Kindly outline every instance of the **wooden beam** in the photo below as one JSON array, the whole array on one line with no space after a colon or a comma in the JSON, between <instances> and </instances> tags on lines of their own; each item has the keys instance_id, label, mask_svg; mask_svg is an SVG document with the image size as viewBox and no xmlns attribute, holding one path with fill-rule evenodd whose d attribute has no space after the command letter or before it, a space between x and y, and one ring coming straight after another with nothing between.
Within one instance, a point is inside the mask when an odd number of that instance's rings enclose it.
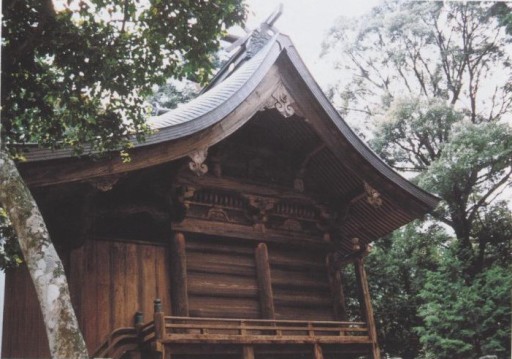
<instances>
[{"instance_id":1,"label":"wooden beam","mask_svg":"<svg viewBox=\"0 0 512 359\"><path fill-rule=\"evenodd\" d=\"M176 233L172 241L171 256L171 294L173 311L173 315L178 316L189 316L188 292L187 283L187 270L186 261L185 238L182 233Z\"/></svg>"},{"instance_id":2,"label":"wooden beam","mask_svg":"<svg viewBox=\"0 0 512 359\"><path fill-rule=\"evenodd\" d=\"M360 300L362 315L368 327L368 333L369 337L372 342L372 359L380 359L380 352L377 340L376 328L374 318L370 295L367 278L366 272L364 266L364 262L362 258L357 258L354 262L355 272L358 285L360 293Z\"/></svg>"},{"instance_id":3,"label":"wooden beam","mask_svg":"<svg viewBox=\"0 0 512 359\"><path fill-rule=\"evenodd\" d=\"M162 344L176 344L180 343L187 344L197 343L210 344L235 344L240 345L287 344L304 344L308 345L321 344L363 344L368 345L373 343L368 336L331 336L315 337L286 335L276 336L254 335L235 335L211 334L207 335L201 334L187 334L173 333L172 338L168 338L161 340Z\"/></svg>"},{"instance_id":4,"label":"wooden beam","mask_svg":"<svg viewBox=\"0 0 512 359\"><path fill-rule=\"evenodd\" d=\"M169 162L186 156L195 149L208 147L217 143L237 130L253 117L261 108L261 98L267 98L272 94L279 82L279 74L276 66L272 66L261 80L253 77L237 94L236 99L244 98L239 105L221 120L202 130L197 132L192 135L143 146L137 146L130 151L131 162L123 162L122 158L114 153L113 158L100 160L82 159L73 158L70 153L66 158L54 160L31 161L22 163L18 166L26 183L32 188L70 182L88 180L94 178L128 172ZM210 111L211 116L220 111L218 107L215 111Z\"/></svg>"},{"instance_id":5,"label":"wooden beam","mask_svg":"<svg viewBox=\"0 0 512 359\"><path fill-rule=\"evenodd\" d=\"M261 314L264 319L275 319L275 315L273 293L272 289L270 268L267 245L264 243L260 243L257 247L255 253L256 268L258 284L260 302Z\"/></svg>"},{"instance_id":6,"label":"wooden beam","mask_svg":"<svg viewBox=\"0 0 512 359\"><path fill-rule=\"evenodd\" d=\"M218 236L236 238L240 240L249 240L261 242L272 242L297 246L304 248L334 250L335 248L333 243L324 241L319 237L308 236L297 232L292 235L284 233L280 231L267 228L265 233L252 226L243 225L234 223L224 223L218 222L213 225L211 221L195 218L187 218L177 224L175 221L172 225L175 230L193 233L206 234Z\"/></svg>"}]
</instances>

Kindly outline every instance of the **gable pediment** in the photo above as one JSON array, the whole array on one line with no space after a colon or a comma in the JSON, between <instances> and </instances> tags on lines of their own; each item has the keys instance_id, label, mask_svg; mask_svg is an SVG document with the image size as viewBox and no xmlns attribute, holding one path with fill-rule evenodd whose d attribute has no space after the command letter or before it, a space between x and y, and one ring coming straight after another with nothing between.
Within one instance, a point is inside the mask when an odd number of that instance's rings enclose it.
<instances>
[{"instance_id":1,"label":"gable pediment","mask_svg":"<svg viewBox=\"0 0 512 359\"><path fill-rule=\"evenodd\" d=\"M364 144L347 125L326 98L306 68L287 36L276 35L256 55L244 62L225 79L194 100L178 109L151 119L156 132L143 143L137 143L131 153L131 162L125 163L118 158L96 160L71 158L66 150L54 152L38 150L28 153L29 162L21 165L26 182L33 186L42 186L77 181L89 181L96 178L121 174L187 158L188 169L199 175L204 175L210 170L219 171L219 161L211 159L212 153L224 151L225 158L221 171L226 176L278 186L299 192L308 193L338 210L345 221L344 227L348 237L359 232L368 241L383 235L432 209L439 200L412 184L393 171ZM372 202L360 198L374 198Z\"/></svg>"}]
</instances>

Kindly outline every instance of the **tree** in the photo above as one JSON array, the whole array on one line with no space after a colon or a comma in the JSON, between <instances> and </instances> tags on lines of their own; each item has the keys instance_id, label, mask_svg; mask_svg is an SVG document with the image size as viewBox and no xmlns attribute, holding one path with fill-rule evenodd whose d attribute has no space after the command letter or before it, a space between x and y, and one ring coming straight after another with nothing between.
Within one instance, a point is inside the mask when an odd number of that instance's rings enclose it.
<instances>
[{"instance_id":1,"label":"tree","mask_svg":"<svg viewBox=\"0 0 512 359\"><path fill-rule=\"evenodd\" d=\"M62 264L54 248L37 206L16 169L13 159L23 157L11 145L31 142L52 148L71 146L78 152L99 153L126 148L133 137L142 141L147 131L145 120L149 112L143 98L151 93L152 85L160 85L170 77L182 78L191 75L204 82L210 73L212 53L219 45L219 37L227 27L244 20L246 8L240 0L216 1L171 1L157 0L144 3L115 0L67 1L54 3L50 0L11 0L2 2L3 19L2 26L2 121L0 150L0 205L4 208L16 233L24 259L34 282L43 313L52 357L60 358L87 357L87 352L69 298L69 294Z\"/></svg>"},{"instance_id":2,"label":"tree","mask_svg":"<svg viewBox=\"0 0 512 359\"><path fill-rule=\"evenodd\" d=\"M417 312L422 301L418 294L421 290L430 271L435 271L439 268L440 252L440 244L446 242L449 236L443 228L437 225L433 224L425 228L421 227L418 220L399 230L393 235L382 239L376 242L371 254L367 260L367 264L370 288L373 295L375 319L378 325L379 337L386 339L380 343L382 348L386 353L391 353L405 359L412 359L417 358L421 348L419 337L414 328L421 325L422 321Z\"/></svg>"},{"instance_id":3,"label":"tree","mask_svg":"<svg viewBox=\"0 0 512 359\"><path fill-rule=\"evenodd\" d=\"M183 81L174 81L172 80L161 86L156 87L154 93L146 100L151 103L153 107L153 113L157 114L162 111L167 111L176 108L179 104L188 102L197 96L198 92L197 84L187 80Z\"/></svg>"},{"instance_id":4,"label":"tree","mask_svg":"<svg viewBox=\"0 0 512 359\"><path fill-rule=\"evenodd\" d=\"M464 280L464 275L460 272L461 264L456 256L447 252L439 271L427 273L428 277L420 296L424 303L419 307L419 313L426 324L417 327L427 358L478 358L487 353L492 353L500 358L510 357L510 289L512 285L512 275L509 269L494 265L475 276L471 284L467 285Z\"/></svg>"},{"instance_id":5,"label":"tree","mask_svg":"<svg viewBox=\"0 0 512 359\"><path fill-rule=\"evenodd\" d=\"M444 317L443 325L454 331L463 331L468 322L458 321L456 315L447 314L453 304L463 313L466 299L455 296L451 302L442 297L431 296L433 288L468 294L477 291L482 299L493 294L480 289L488 286L484 283L493 271L510 270L510 222L505 220L510 209L498 203L507 189L511 187L512 165L512 133L510 114L512 102L512 77L508 30L510 7L500 5L501 13L493 3L431 2L407 2L387 1L360 19L340 21L331 31L324 45L325 57L335 57L335 66L344 72L345 78L330 89L331 96L349 122L367 127L363 132L372 147L394 168L406 174L422 187L439 195L443 201L429 219L450 229L453 234L442 243L434 242L438 249L440 264L454 258L459 280L455 283L449 275L436 275L435 271L418 262L413 265L425 273L411 292L399 280L392 283L375 273L382 282L375 296L378 300L382 291L393 290L410 295L411 300L422 309L404 320L410 331L416 325L424 357L458 357L472 353L502 354L500 347L484 344L503 342L503 334L490 330L472 334L474 342L455 341L444 347L440 339L447 335L431 318L436 313ZM376 250L376 261L389 261L390 257L399 259L402 232L397 232L389 251ZM482 322L508 306L502 297L488 312L472 313ZM422 238L418 234L409 232L409 240L415 243ZM438 305L433 313L423 309L436 301ZM384 335L386 340L394 335L389 329ZM496 321L488 326L499 326L502 322ZM506 285L508 279L495 284Z\"/></svg>"}]
</instances>

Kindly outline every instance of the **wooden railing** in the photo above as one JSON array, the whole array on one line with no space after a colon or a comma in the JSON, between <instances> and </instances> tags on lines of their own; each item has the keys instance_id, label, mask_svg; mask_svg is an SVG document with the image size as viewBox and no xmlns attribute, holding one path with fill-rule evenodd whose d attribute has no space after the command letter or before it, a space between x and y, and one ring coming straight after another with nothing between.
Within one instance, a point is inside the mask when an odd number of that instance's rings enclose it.
<instances>
[{"instance_id":1,"label":"wooden railing","mask_svg":"<svg viewBox=\"0 0 512 359\"><path fill-rule=\"evenodd\" d=\"M136 328L130 327L125 328L119 328L110 333L105 341L97 348L93 354L92 358L119 358L125 353L129 351L136 350L139 348L139 337Z\"/></svg>"},{"instance_id":2,"label":"wooden railing","mask_svg":"<svg viewBox=\"0 0 512 359\"><path fill-rule=\"evenodd\" d=\"M94 353L94 357L101 357L120 358L126 351L149 349L160 351L164 344L183 343L237 344L241 345L264 344L372 344L365 322L310 321L292 320L243 319L208 318L165 316L161 309L160 303L155 302L154 320L142 325L142 316L133 328L121 328L114 331L108 336L106 340Z\"/></svg>"},{"instance_id":3,"label":"wooden railing","mask_svg":"<svg viewBox=\"0 0 512 359\"><path fill-rule=\"evenodd\" d=\"M277 320L243 319L203 318L179 317L168 316L163 318L163 324L162 341L167 342L190 342L199 341L203 342L264 343L276 343L280 342L293 343L321 343L368 342L368 329L363 322L304 321L296 320Z\"/></svg>"}]
</instances>

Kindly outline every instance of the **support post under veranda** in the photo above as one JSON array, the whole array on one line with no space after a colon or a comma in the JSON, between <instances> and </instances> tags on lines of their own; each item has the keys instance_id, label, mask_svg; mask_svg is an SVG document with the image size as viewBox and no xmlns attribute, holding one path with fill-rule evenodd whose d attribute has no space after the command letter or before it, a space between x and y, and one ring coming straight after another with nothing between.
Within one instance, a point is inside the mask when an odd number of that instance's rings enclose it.
<instances>
[{"instance_id":1,"label":"support post under veranda","mask_svg":"<svg viewBox=\"0 0 512 359\"><path fill-rule=\"evenodd\" d=\"M362 257L354 259L354 266L356 278L360 295L360 300L362 316L367 325L369 338L372 342L372 346L371 351L373 359L381 359L380 352L377 340L377 335L373 311L368 284L366 272L364 266L364 261Z\"/></svg>"}]
</instances>

